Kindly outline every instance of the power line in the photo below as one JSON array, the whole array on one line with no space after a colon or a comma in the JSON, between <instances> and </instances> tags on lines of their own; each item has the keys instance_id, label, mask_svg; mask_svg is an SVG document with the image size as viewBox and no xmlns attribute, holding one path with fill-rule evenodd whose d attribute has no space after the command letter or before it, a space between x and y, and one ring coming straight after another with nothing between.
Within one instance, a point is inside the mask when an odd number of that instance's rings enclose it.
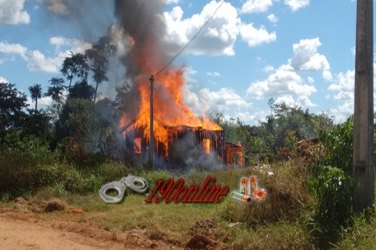
<instances>
[{"instance_id":1,"label":"power line","mask_svg":"<svg viewBox=\"0 0 376 250\"><path fill-rule=\"evenodd\" d=\"M223 1L222 0L220 4L213 13L207 20L194 36L191 39L174 57L160 70L155 74L155 78L169 66L170 66L177 57L181 55L184 50L188 47L199 34L211 20L216 14L223 4L225 2Z\"/></svg>"}]
</instances>

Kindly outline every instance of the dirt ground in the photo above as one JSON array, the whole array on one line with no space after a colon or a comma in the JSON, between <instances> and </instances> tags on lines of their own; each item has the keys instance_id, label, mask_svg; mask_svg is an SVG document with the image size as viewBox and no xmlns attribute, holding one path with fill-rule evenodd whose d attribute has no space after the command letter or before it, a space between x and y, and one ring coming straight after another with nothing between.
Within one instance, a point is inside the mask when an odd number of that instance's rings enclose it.
<instances>
[{"instance_id":1,"label":"dirt ground","mask_svg":"<svg viewBox=\"0 0 376 250\"><path fill-rule=\"evenodd\" d=\"M154 240L147 237L144 233L135 231L129 232L110 232L86 222L62 221L58 213L53 216L47 217L37 213L16 209L0 208L0 250L11 250L15 249L20 250L69 250L86 250L109 249L113 250L120 249L182 249L178 247L159 240Z\"/></svg>"}]
</instances>

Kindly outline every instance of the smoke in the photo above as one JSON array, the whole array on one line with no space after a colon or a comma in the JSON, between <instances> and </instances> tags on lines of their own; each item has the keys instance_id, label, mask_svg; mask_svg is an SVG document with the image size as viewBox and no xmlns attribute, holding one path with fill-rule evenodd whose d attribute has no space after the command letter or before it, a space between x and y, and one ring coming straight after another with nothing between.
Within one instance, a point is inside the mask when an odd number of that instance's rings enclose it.
<instances>
[{"instance_id":1,"label":"smoke","mask_svg":"<svg viewBox=\"0 0 376 250\"><path fill-rule=\"evenodd\" d=\"M205 153L201 145L198 144L196 137L193 133L187 133L179 140L173 145L174 158L180 159L181 166L183 166L189 169L197 168L201 170L209 170L214 168L218 168L218 169L223 167L223 163L218 160L218 156L215 152L211 152L208 154Z\"/></svg>"},{"instance_id":2,"label":"smoke","mask_svg":"<svg viewBox=\"0 0 376 250\"><path fill-rule=\"evenodd\" d=\"M96 1L88 0L36 0L47 9L47 14L46 19L42 24L44 29L47 21L49 26L55 28L60 29L61 22L55 22L57 18L59 21L63 20L68 24L70 29L74 31L84 39L87 41L91 41L106 34L109 27L114 21L113 17L114 7L113 1L103 0L94 0Z\"/></svg>"},{"instance_id":3,"label":"smoke","mask_svg":"<svg viewBox=\"0 0 376 250\"><path fill-rule=\"evenodd\" d=\"M166 29L163 18L160 13L165 5L165 1L159 0L143 0L131 1L115 0L115 15L118 21L118 25L123 29L128 38L130 49L126 55L121 59L127 70L127 76L133 80L140 75L153 73L160 68L167 62L167 55L162 49L162 40L165 35L165 29Z\"/></svg>"},{"instance_id":4,"label":"smoke","mask_svg":"<svg viewBox=\"0 0 376 250\"><path fill-rule=\"evenodd\" d=\"M93 0L37 0L45 4L46 8L57 17L75 23L75 29L82 32L83 36L91 41L103 36L117 47L117 53L114 57L109 59L110 67L107 73L109 81L103 84L108 98L117 100L116 107L107 103L107 99L102 97L97 104L98 110L106 120L111 122L117 128L118 144L121 149L129 148L132 154L132 145L135 134L130 130L126 131L128 138L124 139L122 135L126 128L144 129L143 134L148 140L149 112L149 76L154 75L168 63L171 57L171 47L166 40L166 24L162 13L166 5L173 0L97 0L94 5ZM154 123L155 137L160 145L167 141L167 128L182 126L207 128L212 127L215 131L211 123L204 123L205 119L198 118L185 104L183 94L184 77L182 68L174 69L168 68L158 76L154 84ZM192 167L199 167L207 169L222 165L217 160L218 155L205 153L194 135L189 134L173 144L174 159L180 159L181 166ZM162 156L157 158L156 163L161 166L166 164ZM117 115L112 115L117 108ZM156 131L160 131L159 138ZM146 155L146 149L142 152Z\"/></svg>"}]
</instances>

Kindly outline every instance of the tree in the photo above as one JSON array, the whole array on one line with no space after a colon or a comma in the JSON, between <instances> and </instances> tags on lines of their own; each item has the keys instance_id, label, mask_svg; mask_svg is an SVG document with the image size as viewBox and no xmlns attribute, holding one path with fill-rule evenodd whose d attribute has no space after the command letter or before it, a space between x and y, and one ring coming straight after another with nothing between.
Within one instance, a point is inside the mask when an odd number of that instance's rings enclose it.
<instances>
[{"instance_id":1,"label":"tree","mask_svg":"<svg viewBox=\"0 0 376 250\"><path fill-rule=\"evenodd\" d=\"M108 56L112 54L116 51L116 47L110 41L108 37L103 37L93 44L92 48L85 51L85 55L90 59L90 68L93 72L93 78L96 84L94 96L94 103L96 100L98 87L103 81L107 81L108 79L106 75L108 68L109 64L108 60Z\"/></svg>"},{"instance_id":2,"label":"tree","mask_svg":"<svg viewBox=\"0 0 376 250\"><path fill-rule=\"evenodd\" d=\"M14 130L22 128L24 119L26 114L24 113L24 109L29 105L25 104L27 99L25 94L19 91L15 88L13 84L9 83L0 83L0 138L4 137L6 132L10 130Z\"/></svg>"},{"instance_id":3,"label":"tree","mask_svg":"<svg viewBox=\"0 0 376 250\"><path fill-rule=\"evenodd\" d=\"M55 103L57 109L57 113L59 114L61 105L62 105L63 95L65 87L63 84L64 84L64 80L61 78L54 78L54 77L49 80L51 86L49 87L47 93L44 95L49 96L51 96L52 99Z\"/></svg>"},{"instance_id":4,"label":"tree","mask_svg":"<svg viewBox=\"0 0 376 250\"><path fill-rule=\"evenodd\" d=\"M95 149L98 144L97 139L99 134L103 128L103 121L101 117L95 109L95 105L91 100L69 98L65 104L64 104L60 118L56 124L55 135L55 139L56 143L63 141L63 139L68 138L73 138L76 143L82 148L84 152L87 152Z\"/></svg>"},{"instance_id":5,"label":"tree","mask_svg":"<svg viewBox=\"0 0 376 250\"><path fill-rule=\"evenodd\" d=\"M82 81L75 84L70 90L70 92L68 98L69 98L78 99L76 98L92 100L95 91L94 88L87 83L86 80L82 80Z\"/></svg>"},{"instance_id":6,"label":"tree","mask_svg":"<svg viewBox=\"0 0 376 250\"><path fill-rule=\"evenodd\" d=\"M34 84L33 86L29 86L29 88L28 88L30 92L31 96L32 99L35 100L35 111L37 111L37 108L38 98L41 98L42 93L42 89L40 84Z\"/></svg>"},{"instance_id":7,"label":"tree","mask_svg":"<svg viewBox=\"0 0 376 250\"><path fill-rule=\"evenodd\" d=\"M70 57L65 58L64 63L63 61L61 72L66 78L69 82L68 90L70 91L73 79L78 77L78 81L86 80L88 75L89 67L86 61L86 56L80 53L75 54L72 52Z\"/></svg>"}]
</instances>

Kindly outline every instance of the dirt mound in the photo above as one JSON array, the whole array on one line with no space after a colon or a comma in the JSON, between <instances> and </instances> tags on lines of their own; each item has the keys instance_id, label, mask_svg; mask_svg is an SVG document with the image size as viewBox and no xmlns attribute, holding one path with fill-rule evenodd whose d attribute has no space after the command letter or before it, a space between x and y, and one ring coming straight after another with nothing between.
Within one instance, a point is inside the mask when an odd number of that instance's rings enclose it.
<instances>
[{"instance_id":1,"label":"dirt mound","mask_svg":"<svg viewBox=\"0 0 376 250\"><path fill-rule=\"evenodd\" d=\"M53 199L49 201L48 201L44 208L44 212L64 211L67 210L68 206L66 203L58 199Z\"/></svg>"},{"instance_id":2,"label":"dirt mound","mask_svg":"<svg viewBox=\"0 0 376 250\"><path fill-rule=\"evenodd\" d=\"M196 221L194 225L192 225L189 229L190 234L193 235L199 234L204 235L212 235L214 232L218 227L217 223L213 220L199 220L201 221Z\"/></svg>"},{"instance_id":3,"label":"dirt mound","mask_svg":"<svg viewBox=\"0 0 376 250\"><path fill-rule=\"evenodd\" d=\"M202 235L195 235L190 239L186 245L186 248L189 249L215 249L218 243L209 237Z\"/></svg>"}]
</instances>

